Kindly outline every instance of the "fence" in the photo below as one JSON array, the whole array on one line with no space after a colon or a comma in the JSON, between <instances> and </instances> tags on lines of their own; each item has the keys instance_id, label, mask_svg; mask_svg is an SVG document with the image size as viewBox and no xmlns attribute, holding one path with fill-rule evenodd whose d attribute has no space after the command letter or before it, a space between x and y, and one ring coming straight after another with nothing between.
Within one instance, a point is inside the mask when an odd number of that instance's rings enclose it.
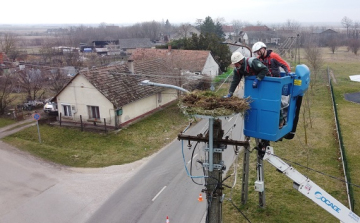
<instances>
[{"instance_id":1,"label":"fence","mask_svg":"<svg viewBox=\"0 0 360 223\"><path fill-rule=\"evenodd\" d=\"M354 201L354 199L353 188L351 184L351 178L349 173L349 169L347 161L345 147L343 143L343 139L342 137L341 130L338 117L337 108L335 99L333 89L331 78L329 72L329 67L327 68L328 82L330 87L332 100L333 105L334 115L337 133L339 144L341 155L343 166L344 173L347 189L348 199L350 208L353 212L354 208L355 199Z\"/></svg>"}]
</instances>

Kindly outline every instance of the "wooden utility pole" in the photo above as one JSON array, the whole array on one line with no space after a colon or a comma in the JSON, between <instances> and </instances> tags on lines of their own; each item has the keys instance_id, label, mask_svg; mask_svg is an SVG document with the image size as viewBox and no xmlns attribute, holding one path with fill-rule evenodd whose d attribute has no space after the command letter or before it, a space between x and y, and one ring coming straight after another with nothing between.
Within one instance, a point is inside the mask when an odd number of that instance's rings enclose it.
<instances>
[{"instance_id":1,"label":"wooden utility pole","mask_svg":"<svg viewBox=\"0 0 360 223\"><path fill-rule=\"evenodd\" d=\"M208 178L206 178L206 196L208 204L208 208L207 221L205 222L212 223L222 223L222 201L223 197L222 190L222 175L224 168L224 163L222 159L222 153L224 148L225 147L221 148L221 144L213 142L222 138L224 134L221 124L221 120L217 119L209 118L209 132L208 130L209 137L209 167L207 171L208 173Z\"/></svg>"}]
</instances>

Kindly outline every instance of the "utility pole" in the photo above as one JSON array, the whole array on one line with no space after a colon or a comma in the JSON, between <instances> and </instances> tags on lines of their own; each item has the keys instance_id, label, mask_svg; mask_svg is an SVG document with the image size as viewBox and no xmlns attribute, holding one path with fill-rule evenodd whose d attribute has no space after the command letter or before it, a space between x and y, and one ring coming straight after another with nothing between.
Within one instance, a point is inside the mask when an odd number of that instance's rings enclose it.
<instances>
[{"instance_id":1,"label":"utility pole","mask_svg":"<svg viewBox=\"0 0 360 223\"><path fill-rule=\"evenodd\" d=\"M208 159L209 166L208 171L208 176L205 183L206 190L205 191L208 204L207 223L222 223L222 201L223 197L222 190L223 190L222 183L222 173L226 168L222 159L222 153L225 147L226 146L222 147L220 143L215 143L213 142L219 139L222 139L224 132L221 125L222 124L221 120L217 119L209 118L209 129L208 133L209 135L209 161Z\"/></svg>"},{"instance_id":2,"label":"utility pole","mask_svg":"<svg viewBox=\"0 0 360 223\"><path fill-rule=\"evenodd\" d=\"M249 149L249 141L240 141L232 140L227 138L223 139L224 132L222 128L222 123L220 119L216 119L213 117L206 116L209 118L209 129L208 133L204 136L200 134L197 136L191 136L179 134L178 137L179 140L184 140L202 142L208 143L208 147L206 148L207 158L203 164L203 168L206 170L205 183L205 187L202 191L206 193L207 205L208 206L207 211L206 223L222 223L222 208L223 194L222 175L226 167L222 158L222 152L226 149L227 145L242 146Z\"/></svg>"}]
</instances>

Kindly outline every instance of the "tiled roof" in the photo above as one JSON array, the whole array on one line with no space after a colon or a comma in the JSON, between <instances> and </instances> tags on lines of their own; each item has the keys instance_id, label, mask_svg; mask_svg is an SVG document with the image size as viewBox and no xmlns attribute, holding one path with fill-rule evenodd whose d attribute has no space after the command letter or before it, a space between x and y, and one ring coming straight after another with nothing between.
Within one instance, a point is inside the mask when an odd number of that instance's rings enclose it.
<instances>
[{"instance_id":1,"label":"tiled roof","mask_svg":"<svg viewBox=\"0 0 360 223\"><path fill-rule=\"evenodd\" d=\"M132 54L131 58L135 61L141 60L145 60L153 58L162 59L167 65L173 69L184 70L188 70L194 72L202 71L204 67L208 57L211 51L199 50L180 50L158 49L136 49Z\"/></svg>"},{"instance_id":2,"label":"tiled roof","mask_svg":"<svg viewBox=\"0 0 360 223\"><path fill-rule=\"evenodd\" d=\"M245 32L252 31L259 31L257 32L262 31L271 31L271 29L266 26L248 26L246 27L245 27L241 30L243 31L247 31Z\"/></svg>"},{"instance_id":3,"label":"tiled roof","mask_svg":"<svg viewBox=\"0 0 360 223\"><path fill-rule=\"evenodd\" d=\"M132 38L130 39L120 39L119 42L120 48L124 49L128 49L145 48L150 48L155 46L156 45L152 42L151 42L150 38Z\"/></svg>"},{"instance_id":4,"label":"tiled roof","mask_svg":"<svg viewBox=\"0 0 360 223\"><path fill-rule=\"evenodd\" d=\"M229 32L234 32L235 30L233 26L223 25L222 28L223 32L226 32L224 33Z\"/></svg>"},{"instance_id":5,"label":"tiled roof","mask_svg":"<svg viewBox=\"0 0 360 223\"><path fill-rule=\"evenodd\" d=\"M127 66L125 65L108 67L85 71L81 71L80 74L83 74L90 83L94 85L96 89L100 91L109 101L113 103L116 108L118 108L135 101L160 92L165 89L161 87L151 86L145 86L139 85L141 81L148 80L159 83L176 85L179 76L178 73L172 72L160 61L152 60L146 61L134 62L134 66L135 74L130 74Z\"/></svg>"}]
</instances>

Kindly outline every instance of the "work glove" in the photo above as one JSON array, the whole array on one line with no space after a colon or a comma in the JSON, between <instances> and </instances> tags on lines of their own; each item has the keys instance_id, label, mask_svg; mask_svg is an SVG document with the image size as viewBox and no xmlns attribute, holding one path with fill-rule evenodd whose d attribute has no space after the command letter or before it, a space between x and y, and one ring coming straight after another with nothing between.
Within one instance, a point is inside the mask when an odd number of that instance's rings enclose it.
<instances>
[{"instance_id":1,"label":"work glove","mask_svg":"<svg viewBox=\"0 0 360 223\"><path fill-rule=\"evenodd\" d=\"M257 88L259 80L257 79L255 79L252 84L253 89L254 88Z\"/></svg>"},{"instance_id":2,"label":"work glove","mask_svg":"<svg viewBox=\"0 0 360 223\"><path fill-rule=\"evenodd\" d=\"M224 98L228 98L232 97L232 95L234 94L230 93L227 95L222 97Z\"/></svg>"}]
</instances>

